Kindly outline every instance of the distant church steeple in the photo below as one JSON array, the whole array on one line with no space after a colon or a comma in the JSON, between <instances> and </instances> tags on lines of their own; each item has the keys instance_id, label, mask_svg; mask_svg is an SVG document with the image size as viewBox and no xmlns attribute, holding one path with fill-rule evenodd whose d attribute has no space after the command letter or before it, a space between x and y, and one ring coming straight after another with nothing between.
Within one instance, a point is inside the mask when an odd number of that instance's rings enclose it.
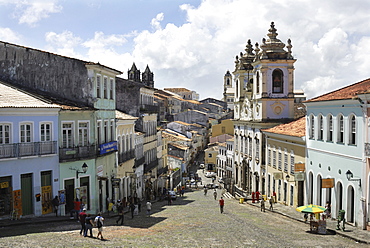
<instances>
[{"instance_id":1,"label":"distant church steeple","mask_svg":"<svg viewBox=\"0 0 370 248\"><path fill-rule=\"evenodd\" d=\"M128 70L128 79L131 80L136 81L134 82L138 82L142 81L140 79L140 70L138 70L135 64L134 62L130 70Z\"/></svg>"},{"instance_id":2,"label":"distant church steeple","mask_svg":"<svg viewBox=\"0 0 370 248\"><path fill-rule=\"evenodd\" d=\"M145 70L142 74L142 80L143 84L149 87L155 88L154 87L154 75L150 70L148 64Z\"/></svg>"}]
</instances>

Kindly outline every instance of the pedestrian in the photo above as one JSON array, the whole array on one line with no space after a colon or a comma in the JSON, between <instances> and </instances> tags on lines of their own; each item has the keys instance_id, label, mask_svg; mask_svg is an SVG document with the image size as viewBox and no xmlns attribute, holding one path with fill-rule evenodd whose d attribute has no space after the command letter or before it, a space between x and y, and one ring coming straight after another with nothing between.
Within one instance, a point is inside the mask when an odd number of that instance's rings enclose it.
<instances>
[{"instance_id":1,"label":"pedestrian","mask_svg":"<svg viewBox=\"0 0 370 248\"><path fill-rule=\"evenodd\" d=\"M85 226L84 237L87 237L87 233L89 229L90 233L90 237L93 237L92 231L93 225L94 227L93 216L92 218L90 214L87 214L85 220Z\"/></svg>"},{"instance_id":2,"label":"pedestrian","mask_svg":"<svg viewBox=\"0 0 370 248\"><path fill-rule=\"evenodd\" d=\"M83 235L85 233L86 225L85 220L87 215L86 212L86 208L83 208L82 212L79 213L78 218L81 225L80 235Z\"/></svg>"},{"instance_id":3,"label":"pedestrian","mask_svg":"<svg viewBox=\"0 0 370 248\"><path fill-rule=\"evenodd\" d=\"M204 195L206 196L207 195L207 191L208 191L206 186L204 186Z\"/></svg>"},{"instance_id":4,"label":"pedestrian","mask_svg":"<svg viewBox=\"0 0 370 248\"><path fill-rule=\"evenodd\" d=\"M58 196L55 196L55 199L54 197L52 201L53 209L54 211L56 216L58 216L58 208L60 203L59 200Z\"/></svg>"},{"instance_id":5,"label":"pedestrian","mask_svg":"<svg viewBox=\"0 0 370 248\"><path fill-rule=\"evenodd\" d=\"M261 211L265 212L265 200L263 196L261 199Z\"/></svg>"},{"instance_id":6,"label":"pedestrian","mask_svg":"<svg viewBox=\"0 0 370 248\"><path fill-rule=\"evenodd\" d=\"M146 204L147 212L147 216L150 217L151 213L152 205L150 201L149 200Z\"/></svg>"},{"instance_id":7,"label":"pedestrian","mask_svg":"<svg viewBox=\"0 0 370 248\"><path fill-rule=\"evenodd\" d=\"M103 224L104 219L101 215L101 213L99 212L95 219L95 221L94 221L98 229L98 231L97 238L99 238L99 235L102 241L104 239L102 234L103 232L103 226L104 222Z\"/></svg>"},{"instance_id":8,"label":"pedestrian","mask_svg":"<svg viewBox=\"0 0 370 248\"><path fill-rule=\"evenodd\" d=\"M331 216L331 205L329 201L327 201L325 207L326 208L325 212L327 216L327 218L330 218Z\"/></svg>"},{"instance_id":9,"label":"pedestrian","mask_svg":"<svg viewBox=\"0 0 370 248\"><path fill-rule=\"evenodd\" d=\"M79 199L77 197L73 203L74 203L74 208L71 210L70 215L71 219L77 219L78 217L78 216L80 209L81 203Z\"/></svg>"},{"instance_id":10,"label":"pedestrian","mask_svg":"<svg viewBox=\"0 0 370 248\"><path fill-rule=\"evenodd\" d=\"M224 200L222 196L219 201L220 210L221 214L223 213L224 205Z\"/></svg>"},{"instance_id":11,"label":"pedestrian","mask_svg":"<svg viewBox=\"0 0 370 248\"><path fill-rule=\"evenodd\" d=\"M271 211L273 211L273 207L274 201L272 195L269 199L270 206L269 209Z\"/></svg>"},{"instance_id":12,"label":"pedestrian","mask_svg":"<svg viewBox=\"0 0 370 248\"><path fill-rule=\"evenodd\" d=\"M213 193L214 197L214 200L218 199L217 198L217 192L215 188Z\"/></svg>"},{"instance_id":13,"label":"pedestrian","mask_svg":"<svg viewBox=\"0 0 370 248\"><path fill-rule=\"evenodd\" d=\"M124 209L122 204L120 200L118 200L119 202L119 204L117 208L119 218L116 220L116 224L118 224L119 221L121 221L121 225L123 225L124 219Z\"/></svg>"},{"instance_id":14,"label":"pedestrian","mask_svg":"<svg viewBox=\"0 0 370 248\"><path fill-rule=\"evenodd\" d=\"M134 218L134 214L135 208L136 208L134 203L132 201L129 206L129 207L131 214L132 220Z\"/></svg>"},{"instance_id":15,"label":"pedestrian","mask_svg":"<svg viewBox=\"0 0 370 248\"><path fill-rule=\"evenodd\" d=\"M172 198L170 193L168 192L167 196L168 204L168 205L172 205Z\"/></svg>"}]
</instances>

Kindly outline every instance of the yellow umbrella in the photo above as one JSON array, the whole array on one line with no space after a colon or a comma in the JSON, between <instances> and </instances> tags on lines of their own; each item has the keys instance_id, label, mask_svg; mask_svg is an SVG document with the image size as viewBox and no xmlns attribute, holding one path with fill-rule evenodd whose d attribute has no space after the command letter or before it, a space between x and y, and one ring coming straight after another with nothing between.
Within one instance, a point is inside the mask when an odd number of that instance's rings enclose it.
<instances>
[{"instance_id":1,"label":"yellow umbrella","mask_svg":"<svg viewBox=\"0 0 370 248\"><path fill-rule=\"evenodd\" d=\"M320 213L324 212L326 209L327 208L318 205L308 204L310 205L301 206L296 208L297 211L304 213L314 213L312 214Z\"/></svg>"}]
</instances>

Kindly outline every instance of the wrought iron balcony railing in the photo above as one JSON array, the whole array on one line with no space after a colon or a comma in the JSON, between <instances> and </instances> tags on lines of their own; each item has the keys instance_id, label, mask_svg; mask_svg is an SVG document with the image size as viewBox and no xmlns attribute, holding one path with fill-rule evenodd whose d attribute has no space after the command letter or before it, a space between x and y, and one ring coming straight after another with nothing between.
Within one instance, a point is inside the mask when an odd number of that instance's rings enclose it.
<instances>
[{"instance_id":1,"label":"wrought iron balcony railing","mask_svg":"<svg viewBox=\"0 0 370 248\"><path fill-rule=\"evenodd\" d=\"M50 141L46 142L35 142L21 143L5 144L1 144L0 147L0 159L11 158L16 158L30 156L39 156L53 154L57 154L57 141Z\"/></svg>"},{"instance_id":2,"label":"wrought iron balcony railing","mask_svg":"<svg viewBox=\"0 0 370 248\"><path fill-rule=\"evenodd\" d=\"M82 146L66 148L59 148L59 159L60 161L77 160L91 158L95 157L98 155L98 151L96 147L96 145L89 145L87 146Z\"/></svg>"},{"instance_id":3,"label":"wrought iron balcony railing","mask_svg":"<svg viewBox=\"0 0 370 248\"><path fill-rule=\"evenodd\" d=\"M132 150L128 151L121 153L118 154L118 161L119 163L123 163L127 161L135 158L135 150Z\"/></svg>"}]
</instances>

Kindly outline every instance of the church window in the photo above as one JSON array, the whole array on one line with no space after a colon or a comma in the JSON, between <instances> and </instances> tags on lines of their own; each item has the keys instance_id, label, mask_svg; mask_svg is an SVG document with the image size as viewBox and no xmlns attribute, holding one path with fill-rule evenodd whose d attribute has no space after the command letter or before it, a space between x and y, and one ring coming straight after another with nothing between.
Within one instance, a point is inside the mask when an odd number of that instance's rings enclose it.
<instances>
[{"instance_id":1,"label":"church window","mask_svg":"<svg viewBox=\"0 0 370 248\"><path fill-rule=\"evenodd\" d=\"M273 89L273 93L283 93L283 72L279 69L275 69L272 74L272 81Z\"/></svg>"},{"instance_id":2,"label":"church window","mask_svg":"<svg viewBox=\"0 0 370 248\"><path fill-rule=\"evenodd\" d=\"M226 81L226 85L230 85L230 79L227 79Z\"/></svg>"},{"instance_id":3,"label":"church window","mask_svg":"<svg viewBox=\"0 0 370 248\"><path fill-rule=\"evenodd\" d=\"M257 72L256 81L256 93L259 94L260 88L260 81L259 72Z\"/></svg>"}]
</instances>

